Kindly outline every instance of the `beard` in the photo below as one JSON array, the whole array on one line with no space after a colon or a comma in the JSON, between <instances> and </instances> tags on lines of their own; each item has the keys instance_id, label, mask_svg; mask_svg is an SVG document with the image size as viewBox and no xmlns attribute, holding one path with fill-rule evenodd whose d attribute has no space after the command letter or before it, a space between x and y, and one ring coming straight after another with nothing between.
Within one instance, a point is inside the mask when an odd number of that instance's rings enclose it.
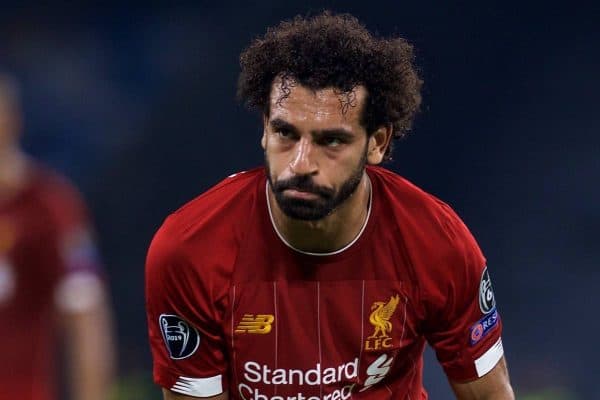
<instances>
[{"instance_id":1,"label":"beard","mask_svg":"<svg viewBox=\"0 0 600 400\"><path fill-rule=\"evenodd\" d=\"M314 221L322 219L329 215L349 198L356 190L362 178L367 160L367 150L366 148L357 166L351 173L349 178L345 180L337 191L327 187L316 185L310 175L297 175L285 180L274 180L272 176L269 162L265 151L265 162L267 178L279 207L286 216L292 219L307 221ZM319 197L314 200L301 199L288 197L284 195L284 190L292 189L315 194Z\"/></svg>"}]
</instances>

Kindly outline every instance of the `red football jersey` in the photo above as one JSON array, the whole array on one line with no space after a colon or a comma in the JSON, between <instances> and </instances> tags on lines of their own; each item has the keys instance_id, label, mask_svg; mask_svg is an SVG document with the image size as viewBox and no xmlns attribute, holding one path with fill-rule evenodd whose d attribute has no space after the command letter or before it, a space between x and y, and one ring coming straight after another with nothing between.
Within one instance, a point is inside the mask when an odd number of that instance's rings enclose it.
<instances>
[{"instance_id":1,"label":"red football jersey","mask_svg":"<svg viewBox=\"0 0 600 400\"><path fill-rule=\"evenodd\" d=\"M422 354L426 340L431 344L450 379L460 382L476 379L489 371L502 356L501 327L484 258L468 229L448 206L385 168L367 167L372 189L369 215L361 233L346 247L330 254L311 254L291 248L273 227L268 201L266 176L262 168L232 176L171 215L156 234L147 256L146 287L149 333L154 362L154 380L172 391L197 397L212 396L228 390L231 399L260 400L316 400L405 398L427 399L422 383Z\"/></svg>"},{"instance_id":2,"label":"red football jersey","mask_svg":"<svg viewBox=\"0 0 600 400\"><path fill-rule=\"evenodd\" d=\"M79 195L67 182L53 173L37 166L30 169L28 183L18 194L0 203L0 319L4 326L0 331L0 399L51 400L56 398L56 353L58 328L55 312L57 308L70 312L85 307L84 298L73 298L77 288L81 288L81 282L97 279L98 265L94 246L89 236L87 215Z\"/></svg>"}]
</instances>

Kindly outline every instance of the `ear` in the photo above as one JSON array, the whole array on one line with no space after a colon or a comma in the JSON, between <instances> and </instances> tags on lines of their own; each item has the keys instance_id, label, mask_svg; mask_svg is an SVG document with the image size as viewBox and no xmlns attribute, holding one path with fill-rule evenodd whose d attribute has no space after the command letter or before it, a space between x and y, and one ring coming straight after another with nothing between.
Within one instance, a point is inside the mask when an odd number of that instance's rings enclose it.
<instances>
[{"instance_id":1,"label":"ear","mask_svg":"<svg viewBox=\"0 0 600 400\"><path fill-rule=\"evenodd\" d=\"M367 160L369 164L374 165L380 164L383 160L387 149L390 143L391 138L393 133L391 124L386 126L382 126L375 131L368 139L368 143Z\"/></svg>"},{"instance_id":2,"label":"ear","mask_svg":"<svg viewBox=\"0 0 600 400\"><path fill-rule=\"evenodd\" d=\"M261 140L261 145L264 151L265 149L266 151L267 137L267 132L268 116L265 114L263 114L263 132Z\"/></svg>"}]
</instances>

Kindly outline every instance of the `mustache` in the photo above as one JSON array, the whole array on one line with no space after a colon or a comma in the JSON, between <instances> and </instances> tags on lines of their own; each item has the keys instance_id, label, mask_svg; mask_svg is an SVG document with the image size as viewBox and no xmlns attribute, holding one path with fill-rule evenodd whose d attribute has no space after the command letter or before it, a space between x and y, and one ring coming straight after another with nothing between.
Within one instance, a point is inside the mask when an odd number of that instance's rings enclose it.
<instances>
[{"instance_id":1,"label":"mustache","mask_svg":"<svg viewBox=\"0 0 600 400\"><path fill-rule=\"evenodd\" d=\"M291 189L316 194L326 198L331 198L336 192L332 189L315 184L312 178L308 175L299 175L288 179L278 181L273 183L273 190L276 192L281 193L286 190Z\"/></svg>"}]
</instances>

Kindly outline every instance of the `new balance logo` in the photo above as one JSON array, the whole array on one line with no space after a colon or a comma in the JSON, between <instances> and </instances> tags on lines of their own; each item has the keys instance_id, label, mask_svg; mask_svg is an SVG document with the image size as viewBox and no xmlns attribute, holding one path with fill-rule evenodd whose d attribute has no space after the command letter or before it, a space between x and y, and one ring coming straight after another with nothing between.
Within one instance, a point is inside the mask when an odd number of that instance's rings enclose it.
<instances>
[{"instance_id":1,"label":"new balance logo","mask_svg":"<svg viewBox=\"0 0 600 400\"><path fill-rule=\"evenodd\" d=\"M272 325L274 321L274 316L269 314L258 314L255 316L252 314L245 314L241 321L236 328L235 333L265 334L271 333Z\"/></svg>"}]
</instances>

